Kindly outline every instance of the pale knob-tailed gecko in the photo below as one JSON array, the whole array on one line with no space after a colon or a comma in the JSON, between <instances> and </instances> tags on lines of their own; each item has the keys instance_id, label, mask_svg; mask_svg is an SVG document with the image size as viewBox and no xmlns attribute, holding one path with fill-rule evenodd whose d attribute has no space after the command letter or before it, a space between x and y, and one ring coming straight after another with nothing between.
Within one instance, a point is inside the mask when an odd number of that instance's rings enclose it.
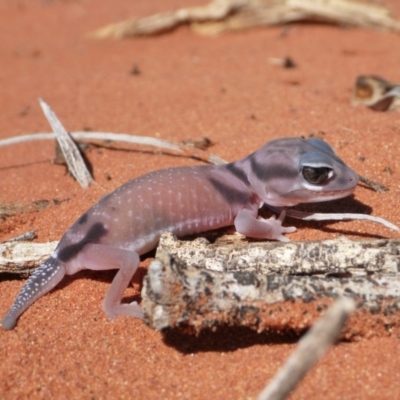
<instances>
[{"instance_id":1,"label":"pale knob-tailed gecko","mask_svg":"<svg viewBox=\"0 0 400 400\"><path fill-rule=\"evenodd\" d=\"M155 248L162 233L167 230L178 236L184 236L227 226L234 225L238 232L249 237L289 241L283 234L294 232L296 227L282 227L284 212L277 220L274 216L267 220L258 218L258 209L265 203L272 206L292 206L302 203L326 201L348 196L355 190L359 176L337 156L330 145L319 139L286 138L272 141L250 155L238 161L225 165L170 168L149 173L130 181L104 197L77 220L65 233L54 252L28 279L2 323L2 327L7 330L14 327L19 316L34 302L57 285L66 274L73 274L83 269L102 270L119 269L108 291L103 304L105 312L112 318L119 314L142 318L144 313L137 303L122 304L121 299L140 262L139 256Z\"/></svg>"}]
</instances>

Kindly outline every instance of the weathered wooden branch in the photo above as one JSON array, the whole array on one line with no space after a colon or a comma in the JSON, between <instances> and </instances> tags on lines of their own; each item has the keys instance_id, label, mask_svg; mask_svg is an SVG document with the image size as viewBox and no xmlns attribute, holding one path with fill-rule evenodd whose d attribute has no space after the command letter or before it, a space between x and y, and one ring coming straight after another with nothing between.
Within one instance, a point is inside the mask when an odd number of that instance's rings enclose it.
<instances>
[{"instance_id":1,"label":"weathered wooden branch","mask_svg":"<svg viewBox=\"0 0 400 400\"><path fill-rule=\"evenodd\" d=\"M264 274L337 276L350 275L355 277L366 276L372 273L395 274L400 270L400 240L390 239L365 240L355 241L342 237L337 239L320 241L291 242L287 243L267 241L249 242L244 236L237 234L217 236L219 232L209 232L205 234L209 237L218 237L212 244L204 236L191 240L179 240L169 232L165 232L160 239L159 247L188 265L213 271L224 272L240 271L255 272ZM0 244L0 272L22 273L31 272L46 258L50 256L59 242L55 241L48 243L32 243L28 241L17 241L11 240Z\"/></svg>"},{"instance_id":2,"label":"weathered wooden branch","mask_svg":"<svg viewBox=\"0 0 400 400\"><path fill-rule=\"evenodd\" d=\"M388 9L382 6L351 0L215 0L203 6L184 8L173 11L153 15L143 18L136 18L103 27L90 34L92 37L101 38L113 37L118 38L158 34L184 24L189 24L195 32L205 35L213 35L228 31L246 29L255 27L282 24L290 22L309 20L356 26L390 29L400 31L400 22L391 17Z\"/></svg>"},{"instance_id":3,"label":"weathered wooden branch","mask_svg":"<svg viewBox=\"0 0 400 400\"><path fill-rule=\"evenodd\" d=\"M246 326L259 331L272 329L283 330L291 329L300 330L311 325L322 309L336 297L349 296L355 300L357 307L370 313L386 315L382 326L398 327L400 321L394 316L400 309L399 241L377 240L370 242L355 242L341 239L330 241L277 244L275 250L267 243L250 244L247 251L239 244L228 246L205 245L204 241L198 239L187 244L181 242L174 248L165 244L165 238L172 240L165 233L155 259L150 265L142 292L142 304L145 314L145 323L158 330L173 328L191 329L197 332L206 328L214 328L221 324ZM307 306L307 318L303 317L305 303Z\"/></svg>"}]
</instances>

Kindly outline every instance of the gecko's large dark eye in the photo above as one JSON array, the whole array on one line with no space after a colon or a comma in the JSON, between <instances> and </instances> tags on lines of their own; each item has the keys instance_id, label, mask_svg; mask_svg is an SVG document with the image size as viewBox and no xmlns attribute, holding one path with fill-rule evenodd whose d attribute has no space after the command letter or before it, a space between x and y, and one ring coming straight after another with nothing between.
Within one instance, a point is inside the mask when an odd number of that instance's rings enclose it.
<instances>
[{"instance_id":1,"label":"gecko's large dark eye","mask_svg":"<svg viewBox=\"0 0 400 400\"><path fill-rule=\"evenodd\" d=\"M329 176L331 171L331 169L326 167L314 167L306 166L302 168L302 174L305 180L310 183L313 184L319 184L326 180Z\"/></svg>"}]
</instances>

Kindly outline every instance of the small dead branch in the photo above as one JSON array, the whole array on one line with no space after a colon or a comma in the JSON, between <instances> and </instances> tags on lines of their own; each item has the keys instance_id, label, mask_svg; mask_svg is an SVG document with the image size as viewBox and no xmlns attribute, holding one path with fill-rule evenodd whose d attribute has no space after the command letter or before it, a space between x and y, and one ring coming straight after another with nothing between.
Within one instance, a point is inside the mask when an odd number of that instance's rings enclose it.
<instances>
[{"instance_id":1,"label":"small dead branch","mask_svg":"<svg viewBox=\"0 0 400 400\"><path fill-rule=\"evenodd\" d=\"M390 82L378 76L372 75L367 75L365 76L359 76L356 80L355 87L353 92L352 103L355 104L362 104L376 111L400 111L400 84Z\"/></svg>"},{"instance_id":2,"label":"small dead branch","mask_svg":"<svg viewBox=\"0 0 400 400\"><path fill-rule=\"evenodd\" d=\"M174 11L156 14L143 18L135 18L119 23L106 26L93 32L89 35L96 38L123 38L137 36L145 36L158 34L172 29L183 24L188 24L197 33L204 35L213 35L228 31L247 29L256 27L283 24L299 21L316 21L362 27L388 29L400 31L400 22L391 17L388 9L382 6L365 3L353 0L215 0L203 6L179 9Z\"/></svg>"},{"instance_id":3,"label":"small dead branch","mask_svg":"<svg viewBox=\"0 0 400 400\"><path fill-rule=\"evenodd\" d=\"M41 99L38 100L46 117L54 132L68 166L69 171L83 188L87 188L90 184L94 182L92 177L86 165L78 148L73 139L63 126L47 103L46 103Z\"/></svg>"},{"instance_id":4,"label":"small dead branch","mask_svg":"<svg viewBox=\"0 0 400 400\"><path fill-rule=\"evenodd\" d=\"M354 310L354 302L348 298L340 298L331 306L321 318L317 321L303 338L299 342L298 346L288 359L283 367L276 375L271 382L258 396L256 400L284 400L308 372L326 352L331 345L338 339L340 332L349 316Z\"/></svg>"}]
</instances>

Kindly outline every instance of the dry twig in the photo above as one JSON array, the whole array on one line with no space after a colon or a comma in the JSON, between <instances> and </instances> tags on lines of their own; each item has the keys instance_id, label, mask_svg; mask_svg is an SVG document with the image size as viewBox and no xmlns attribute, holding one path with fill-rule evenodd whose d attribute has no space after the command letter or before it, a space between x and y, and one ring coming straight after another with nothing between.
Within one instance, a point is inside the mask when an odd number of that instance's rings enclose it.
<instances>
[{"instance_id":1,"label":"dry twig","mask_svg":"<svg viewBox=\"0 0 400 400\"><path fill-rule=\"evenodd\" d=\"M52 254L58 242L57 241L45 243L33 243L26 241L22 242L13 240L14 241L8 241L0 244L0 272L21 274L30 273Z\"/></svg>"},{"instance_id":2,"label":"dry twig","mask_svg":"<svg viewBox=\"0 0 400 400\"><path fill-rule=\"evenodd\" d=\"M368 186L375 191L379 193L384 193L388 191L389 189L388 187L378 182L370 180L369 178L366 178L360 175L359 174L359 178L360 182L361 182Z\"/></svg>"},{"instance_id":3,"label":"dry twig","mask_svg":"<svg viewBox=\"0 0 400 400\"><path fill-rule=\"evenodd\" d=\"M326 352L331 345L337 340L342 329L348 317L354 309L354 302L348 298L340 298L334 303L299 342L298 346L288 359L285 364L276 375L271 382L258 396L256 400L284 400L307 373L318 361Z\"/></svg>"},{"instance_id":4,"label":"dry twig","mask_svg":"<svg viewBox=\"0 0 400 400\"><path fill-rule=\"evenodd\" d=\"M54 199L52 200L38 200L27 204L9 203L0 203L0 218L4 219L5 218L9 217L25 212L34 212L42 210L46 208L52 204L57 204L63 200L58 200Z\"/></svg>"},{"instance_id":5,"label":"dry twig","mask_svg":"<svg viewBox=\"0 0 400 400\"><path fill-rule=\"evenodd\" d=\"M226 161L215 155L201 150L190 145L178 144L168 141L151 137L134 135L121 133L99 132L87 132L79 131L70 133L71 136L76 140L87 140L90 142L97 140L129 143L155 147L172 151L175 154L184 154L188 157L218 165L227 163ZM0 147L5 146L12 145L29 141L42 140L51 140L57 137L54 133L38 133L34 134L30 134L13 137L0 140Z\"/></svg>"}]
</instances>

